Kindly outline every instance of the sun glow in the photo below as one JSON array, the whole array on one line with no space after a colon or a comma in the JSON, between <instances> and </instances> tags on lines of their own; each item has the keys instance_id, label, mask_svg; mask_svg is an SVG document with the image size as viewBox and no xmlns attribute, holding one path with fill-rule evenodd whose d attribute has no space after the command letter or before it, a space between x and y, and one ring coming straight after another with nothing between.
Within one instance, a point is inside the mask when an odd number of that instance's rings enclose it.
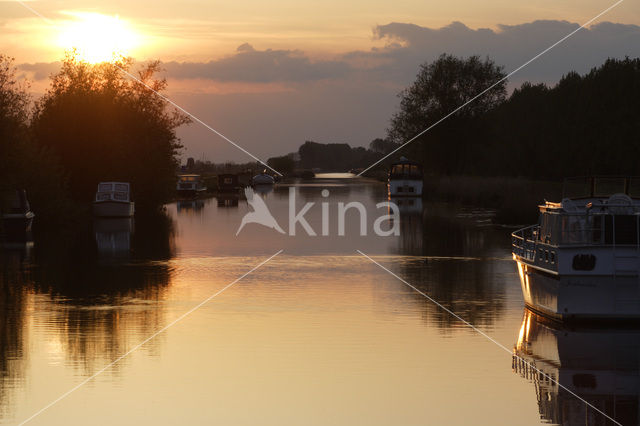
<instances>
[{"instance_id":1,"label":"sun glow","mask_svg":"<svg viewBox=\"0 0 640 426\"><path fill-rule=\"evenodd\" d=\"M93 63L110 61L117 57L130 55L132 50L140 43L140 36L133 31L128 23L115 16L109 16L96 13L78 12L69 12L75 19L63 26L58 42L60 46L68 50L75 49L79 58L85 61Z\"/></svg>"}]
</instances>

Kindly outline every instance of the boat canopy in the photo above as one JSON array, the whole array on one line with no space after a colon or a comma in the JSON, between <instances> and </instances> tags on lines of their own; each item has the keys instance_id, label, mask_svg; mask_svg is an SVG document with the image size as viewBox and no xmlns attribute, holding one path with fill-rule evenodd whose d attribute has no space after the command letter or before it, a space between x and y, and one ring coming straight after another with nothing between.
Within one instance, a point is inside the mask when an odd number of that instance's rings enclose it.
<instances>
[{"instance_id":1,"label":"boat canopy","mask_svg":"<svg viewBox=\"0 0 640 426\"><path fill-rule=\"evenodd\" d=\"M409 160L402 156L399 162L394 163L390 166L389 177L391 179L422 179L422 168L420 164Z\"/></svg>"},{"instance_id":2,"label":"boat canopy","mask_svg":"<svg viewBox=\"0 0 640 426\"><path fill-rule=\"evenodd\" d=\"M201 176L197 174L183 174L178 176L180 182L197 182L200 180Z\"/></svg>"},{"instance_id":3,"label":"boat canopy","mask_svg":"<svg viewBox=\"0 0 640 426\"><path fill-rule=\"evenodd\" d=\"M576 177L566 178L563 183L563 199L578 199L601 198L607 198L615 194L624 194L635 199L640 199L640 177L608 176L595 176L591 177Z\"/></svg>"},{"instance_id":4,"label":"boat canopy","mask_svg":"<svg viewBox=\"0 0 640 426\"><path fill-rule=\"evenodd\" d=\"M95 200L96 202L111 201L130 202L130 184L126 182L102 182L98 184L98 189Z\"/></svg>"}]
</instances>

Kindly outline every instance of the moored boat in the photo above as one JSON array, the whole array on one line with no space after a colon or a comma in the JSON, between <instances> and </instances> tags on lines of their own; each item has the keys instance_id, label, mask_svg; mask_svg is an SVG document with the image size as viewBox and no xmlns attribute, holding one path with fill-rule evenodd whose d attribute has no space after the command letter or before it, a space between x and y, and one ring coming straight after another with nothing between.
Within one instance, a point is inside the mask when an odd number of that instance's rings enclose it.
<instances>
[{"instance_id":1,"label":"moored boat","mask_svg":"<svg viewBox=\"0 0 640 426\"><path fill-rule=\"evenodd\" d=\"M276 182L275 181L274 177L268 174L266 170L264 170L263 173L253 176L252 181L252 185L272 185Z\"/></svg>"},{"instance_id":2,"label":"moored boat","mask_svg":"<svg viewBox=\"0 0 640 426\"><path fill-rule=\"evenodd\" d=\"M404 157L401 157L400 161L392 164L389 171L388 180L388 194L392 197L406 197L404 196L414 197L422 195L423 181L423 175L421 165L415 162L410 161Z\"/></svg>"},{"instance_id":3,"label":"moored boat","mask_svg":"<svg viewBox=\"0 0 640 426\"><path fill-rule=\"evenodd\" d=\"M640 319L640 178L595 177L591 178L573 178L565 180L562 202L547 202L539 207L539 223L512 233L512 255L517 264L525 303L533 311L560 321Z\"/></svg>"},{"instance_id":4,"label":"moored boat","mask_svg":"<svg viewBox=\"0 0 640 426\"><path fill-rule=\"evenodd\" d=\"M192 198L204 193L207 189L203 183L200 175L196 174L183 174L178 176L178 180L176 188L177 192L180 197L188 198Z\"/></svg>"},{"instance_id":5,"label":"moored boat","mask_svg":"<svg viewBox=\"0 0 640 426\"><path fill-rule=\"evenodd\" d=\"M129 183L123 182L100 182L98 188L93 205L93 210L94 216L101 217L130 217L134 215L134 202L131 200Z\"/></svg>"}]
</instances>

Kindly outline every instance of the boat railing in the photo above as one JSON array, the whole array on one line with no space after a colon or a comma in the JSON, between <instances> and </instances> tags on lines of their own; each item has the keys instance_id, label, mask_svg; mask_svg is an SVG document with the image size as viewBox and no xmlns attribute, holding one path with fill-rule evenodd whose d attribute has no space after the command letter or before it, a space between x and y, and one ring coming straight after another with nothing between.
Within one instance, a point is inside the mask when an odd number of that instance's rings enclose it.
<instances>
[{"instance_id":1,"label":"boat railing","mask_svg":"<svg viewBox=\"0 0 640 426\"><path fill-rule=\"evenodd\" d=\"M584 213L552 215L556 222L547 226L536 224L512 233L512 244L514 253L524 257L528 255L533 259L537 244L551 246L617 246L636 247L640 252L640 214L630 214L620 215L608 213L588 214Z\"/></svg>"},{"instance_id":2,"label":"boat railing","mask_svg":"<svg viewBox=\"0 0 640 426\"><path fill-rule=\"evenodd\" d=\"M535 259L536 247L536 241L539 225L533 225L514 232L511 234L512 238L512 252L517 255L526 259L533 260Z\"/></svg>"}]
</instances>

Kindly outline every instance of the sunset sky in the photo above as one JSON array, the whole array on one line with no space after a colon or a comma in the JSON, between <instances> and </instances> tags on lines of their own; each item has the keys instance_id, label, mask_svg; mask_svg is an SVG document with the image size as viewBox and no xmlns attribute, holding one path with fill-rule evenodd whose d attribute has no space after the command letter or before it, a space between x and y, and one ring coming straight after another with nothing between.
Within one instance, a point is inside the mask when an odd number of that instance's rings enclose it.
<instances>
[{"instance_id":1,"label":"sunset sky","mask_svg":"<svg viewBox=\"0 0 640 426\"><path fill-rule=\"evenodd\" d=\"M88 60L97 60L114 45L137 60L161 59L169 82L169 96L186 109L262 159L296 150L306 140L367 145L374 137L383 137L390 117L398 105L397 93L413 81L419 65L445 52L463 56L474 54L488 55L511 71L614 3L608 0L528 1L489 0L485 2L466 0L437 1L411 0L378 3L364 0L308 2L288 0L258 1L153 1L31 1L24 3L48 19L44 20L15 1L0 0L0 52L13 57L25 77L30 79L34 97L46 89L48 75L57 69L56 63L70 46L81 45ZM553 83L570 70L585 72L610 57L640 56L640 2L627 0L509 80L511 88L526 80ZM230 160L242 162L250 158L196 122L179 131L186 148L184 155L218 162Z\"/></svg>"}]
</instances>

